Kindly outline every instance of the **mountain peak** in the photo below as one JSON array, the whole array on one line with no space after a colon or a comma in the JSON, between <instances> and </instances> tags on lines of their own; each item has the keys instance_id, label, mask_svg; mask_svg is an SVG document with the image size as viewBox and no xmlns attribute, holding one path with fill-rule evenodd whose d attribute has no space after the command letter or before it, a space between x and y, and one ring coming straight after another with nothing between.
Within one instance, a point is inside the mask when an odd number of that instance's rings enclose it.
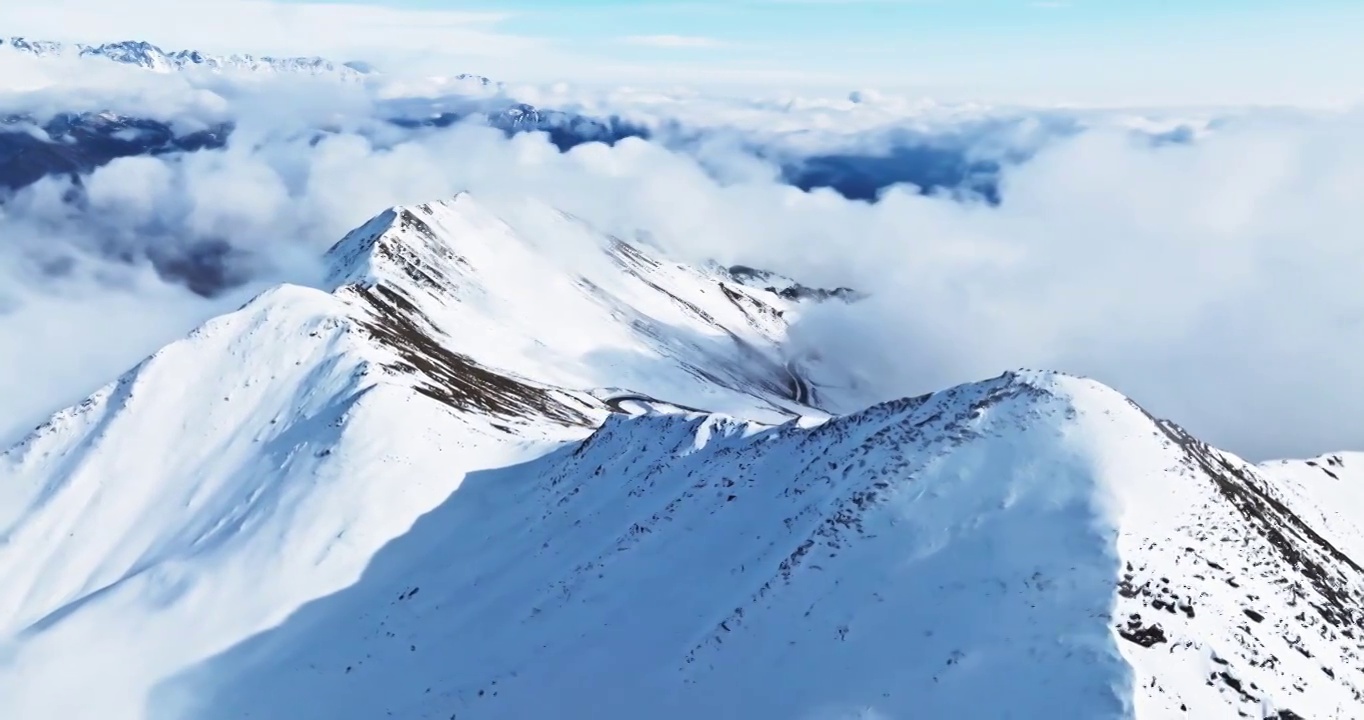
<instances>
[{"instance_id":1,"label":"mountain peak","mask_svg":"<svg viewBox=\"0 0 1364 720\"><path fill-rule=\"evenodd\" d=\"M380 213L346 235L327 252L327 284L334 287L350 284L404 283L409 281L423 283L436 292L452 290L444 281L450 269L447 265L459 263L448 238L440 236L429 224L436 216L447 219L456 217L465 212L477 212L474 202L467 192L461 192L447 199L410 206L395 206Z\"/></svg>"},{"instance_id":2,"label":"mountain peak","mask_svg":"<svg viewBox=\"0 0 1364 720\"><path fill-rule=\"evenodd\" d=\"M604 233L579 218L539 202L520 199L478 198L461 193L437 202L389 208L349 234L328 252L328 286L343 297L387 297L396 308L484 365L552 385L608 396L627 395L776 423L813 410L814 393L800 383L779 349L789 323L799 312L792 301L776 293L742 286L721 269L693 267L659 257L644 247Z\"/></svg>"}]
</instances>

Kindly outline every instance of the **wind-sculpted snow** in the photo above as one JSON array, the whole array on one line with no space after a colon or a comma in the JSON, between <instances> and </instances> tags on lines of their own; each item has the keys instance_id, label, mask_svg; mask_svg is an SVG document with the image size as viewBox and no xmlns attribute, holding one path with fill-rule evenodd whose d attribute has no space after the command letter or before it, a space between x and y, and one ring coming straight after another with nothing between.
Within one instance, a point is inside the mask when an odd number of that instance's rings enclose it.
<instances>
[{"instance_id":1,"label":"wind-sculpted snow","mask_svg":"<svg viewBox=\"0 0 1364 720\"><path fill-rule=\"evenodd\" d=\"M860 301L855 291L820 290L760 269L675 264L642 240L608 236L575 217L538 203L460 196L388 210L349 234L329 251L326 290L281 286L171 345L0 457L0 716L22 718L447 718L564 717L1357 718L1364 709L1364 608L1354 455L1257 467L1208 446L1095 381L1028 370L836 416L849 386L814 358L788 355L785 332L810 303Z\"/></svg>"}]
</instances>

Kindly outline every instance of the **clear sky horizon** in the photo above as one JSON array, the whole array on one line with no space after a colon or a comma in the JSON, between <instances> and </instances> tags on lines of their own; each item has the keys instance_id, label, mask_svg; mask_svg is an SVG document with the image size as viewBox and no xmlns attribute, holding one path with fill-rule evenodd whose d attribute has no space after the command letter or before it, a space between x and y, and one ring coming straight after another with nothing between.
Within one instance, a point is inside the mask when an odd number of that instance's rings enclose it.
<instances>
[{"instance_id":1,"label":"clear sky horizon","mask_svg":"<svg viewBox=\"0 0 1364 720\"><path fill-rule=\"evenodd\" d=\"M218 51L327 54L426 73L477 72L512 81L750 86L773 88L876 88L913 91L936 96L1019 102L1347 104L1359 101L1364 83L1364 2L1340 0L1146 0L627 0L373 0L321 3L304 0L125 0L119 4L82 0L53 0L0 9L0 33L91 40L145 37L157 43Z\"/></svg>"}]
</instances>

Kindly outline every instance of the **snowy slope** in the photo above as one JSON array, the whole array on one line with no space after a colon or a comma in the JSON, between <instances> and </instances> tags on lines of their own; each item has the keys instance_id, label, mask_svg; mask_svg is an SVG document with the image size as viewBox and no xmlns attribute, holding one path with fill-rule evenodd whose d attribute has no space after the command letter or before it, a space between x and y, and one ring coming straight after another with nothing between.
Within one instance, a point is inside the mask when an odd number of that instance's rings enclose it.
<instances>
[{"instance_id":1,"label":"snowy slope","mask_svg":"<svg viewBox=\"0 0 1364 720\"><path fill-rule=\"evenodd\" d=\"M1331 454L1308 460L1288 460L1265 463L1259 469L1272 480L1281 500L1305 519L1328 539L1353 558L1364 558L1364 452Z\"/></svg>"},{"instance_id":2,"label":"snowy slope","mask_svg":"<svg viewBox=\"0 0 1364 720\"><path fill-rule=\"evenodd\" d=\"M555 386L589 390L602 397L635 394L677 404L774 422L812 412L806 390L788 369L780 347L789 321L800 304L773 291L746 287L722 268L693 268L651 257L646 247L601 234L574 217L531 200L476 201L464 193L448 201L386 211L346 237L331 252L333 286L402 288L402 298L345 288L339 294L380 313L407 313L443 343L458 348L480 363Z\"/></svg>"},{"instance_id":3,"label":"snowy slope","mask_svg":"<svg viewBox=\"0 0 1364 720\"><path fill-rule=\"evenodd\" d=\"M0 597L0 713L3 717L89 717L96 706L109 717L140 717L141 696L155 679L282 620L297 604L351 584L374 551L451 492L464 469L494 466L536 437L516 438L445 410L384 369L397 359L349 318L350 307L325 292L280 287L233 315L212 322L186 341L172 345L76 408L63 412L0 460L0 534ZM554 408L553 401L527 391L530 400Z\"/></svg>"},{"instance_id":4,"label":"snowy slope","mask_svg":"<svg viewBox=\"0 0 1364 720\"><path fill-rule=\"evenodd\" d=\"M372 553L457 488L464 473L536 455L543 443L581 437L611 411L656 397L673 402L703 402L768 419L815 412L794 402L794 387L775 346L785 329L776 295L726 287L726 275L662 263L544 207L508 207L524 227L520 233L466 196L443 203L385 212L335 247L332 292L281 286L165 349L78 406L60 413L0 460L0 717L83 717L80 707L119 707L129 718L152 681L277 622L302 602L352 583ZM535 248L573 253L596 248L596 265L555 264ZM101 650L70 657L93 637ZM597 386L613 369L620 389ZM90 677L108 678L108 688L92 686ZM573 249L549 242L579 240Z\"/></svg>"},{"instance_id":5,"label":"snowy slope","mask_svg":"<svg viewBox=\"0 0 1364 720\"><path fill-rule=\"evenodd\" d=\"M62 43L50 41L29 40L22 37L0 38L0 48L42 57L75 57L105 60L161 73L197 69L220 71L283 73L331 77L348 80L358 79L367 74L350 65L338 63L319 57L259 57L247 54L215 55L191 50L167 51L144 41L125 41L95 45Z\"/></svg>"},{"instance_id":6,"label":"snowy slope","mask_svg":"<svg viewBox=\"0 0 1364 720\"><path fill-rule=\"evenodd\" d=\"M1364 630L1364 574L1354 560L1360 533L1304 464L1256 467L1202 444L1098 382L1028 371L830 418L801 361L783 353L786 328L805 302L836 301L835 292L783 293L795 283L753 270L681 266L531 200L460 197L383 212L336 244L325 288L279 287L162 351L0 457L0 718L120 718L923 717L1351 718L1364 716L1360 630Z\"/></svg>"},{"instance_id":7,"label":"snowy slope","mask_svg":"<svg viewBox=\"0 0 1364 720\"><path fill-rule=\"evenodd\" d=\"M1261 496L1263 479L1244 463L1191 440L1098 383L1050 374L1007 374L1002 378L874 408L811 427L764 427L711 416L652 415L611 420L588 440L527 464L477 476L378 556L357 585L307 607L285 624L163 687L163 698L198 697L197 717L291 718L322 710L329 717L485 717L1102 718L1359 717L1361 572Z\"/></svg>"}]
</instances>

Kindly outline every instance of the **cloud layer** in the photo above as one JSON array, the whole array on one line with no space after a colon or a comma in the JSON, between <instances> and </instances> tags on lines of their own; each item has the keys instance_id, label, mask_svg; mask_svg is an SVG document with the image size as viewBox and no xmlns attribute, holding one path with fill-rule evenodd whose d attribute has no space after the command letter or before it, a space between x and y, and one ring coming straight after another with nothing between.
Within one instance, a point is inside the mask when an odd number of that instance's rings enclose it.
<instances>
[{"instance_id":1,"label":"cloud layer","mask_svg":"<svg viewBox=\"0 0 1364 720\"><path fill-rule=\"evenodd\" d=\"M1173 142L1151 140L1186 124L1172 116L935 107L868 93L851 99L771 101L631 93L589 97L559 88L539 88L536 102L559 97L565 107L628 114L652 125L657 140L581 145L563 153L542 134L514 135L466 124L410 131L383 120L373 91L323 84L234 86L171 78L174 87L132 86L144 97L162 98L163 118L187 124L229 117L237 128L223 150L115 160L73 185L53 177L18 193L0 208L0 271L7 281L0 297L1 436L9 436L110 378L146 352L270 282L315 280L317 256L346 231L388 205L426 201L455 193L534 194L624 236L645 233L680 257L768 267L814 284L851 286L872 294L865 303L824 306L796 326L797 346L862 376L862 401L923 392L1019 367L1050 367L1093 375L1217 443L1256 458L1359 447L1364 425L1351 400L1364 395L1364 375L1352 371L1352 358L1364 349L1364 294L1356 281L1364 253L1355 236L1364 218L1355 190L1364 178L1364 128L1358 115L1244 114L1209 124L1196 116ZM874 204L792 187L774 157L815 152L894 157L897 138L922 137L968 137L963 157L1003 157L996 203L891 189ZM185 291L196 261L241 283L235 293L209 300ZM10 108L99 101L108 95L66 95L55 86L3 98ZM158 257L190 264L170 283L148 268ZM666 127L726 128L681 142Z\"/></svg>"}]
</instances>

